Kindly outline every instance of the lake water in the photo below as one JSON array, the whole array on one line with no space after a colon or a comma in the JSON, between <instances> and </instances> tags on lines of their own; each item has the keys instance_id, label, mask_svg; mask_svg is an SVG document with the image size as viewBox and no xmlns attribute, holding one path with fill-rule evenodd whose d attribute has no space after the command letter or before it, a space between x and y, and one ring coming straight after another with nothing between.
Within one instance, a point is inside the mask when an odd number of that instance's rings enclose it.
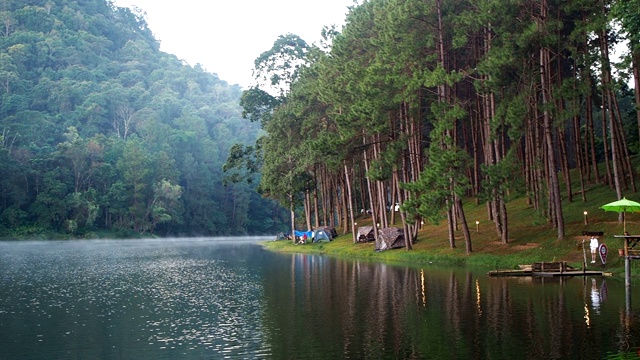
<instances>
[{"instance_id":1,"label":"lake water","mask_svg":"<svg viewBox=\"0 0 640 360\"><path fill-rule=\"evenodd\" d=\"M640 284L632 287L632 303L626 302L623 279L603 278L544 279L487 277L486 270L470 271L466 269L432 266L414 267L346 260L312 255L277 254L263 250L255 238L218 239L132 240L43 242L0 242L0 359L246 359L558 359L640 359Z\"/></svg>"}]
</instances>

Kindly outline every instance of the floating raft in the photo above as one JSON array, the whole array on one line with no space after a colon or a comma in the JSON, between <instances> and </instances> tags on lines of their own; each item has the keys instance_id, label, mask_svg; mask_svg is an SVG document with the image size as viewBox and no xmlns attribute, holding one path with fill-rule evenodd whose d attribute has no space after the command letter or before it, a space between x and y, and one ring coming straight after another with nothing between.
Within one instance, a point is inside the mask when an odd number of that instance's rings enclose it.
<instances>
[{"instance_id":1,"label":"floating raft","mask_svg":"<svg viewBox=\"0 0 640 360\"><path fill-rule=\"evenodd\" d=\"M611 276L611 273L596 270L576 269L570 266L565 262L541 262L528 265L520 265L520 269L506 270L495 270L487 272L489 276L509 276L513 277L518 276L535 276L546 277L569 276Z\"/></svg>"}]
</instances>

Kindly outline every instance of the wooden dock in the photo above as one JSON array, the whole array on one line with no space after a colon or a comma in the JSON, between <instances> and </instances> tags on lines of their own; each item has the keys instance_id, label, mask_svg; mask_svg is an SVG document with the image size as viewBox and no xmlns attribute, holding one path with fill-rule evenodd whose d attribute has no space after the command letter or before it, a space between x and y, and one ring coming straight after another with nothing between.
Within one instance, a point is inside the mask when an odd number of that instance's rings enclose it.
<instances>
[{"instance_id":1,"label":"wooden dock","mask_svg":"<svg viewBox=\"0 0 640 360\"><path fill-rule=\"evenodd\" d=\"M495 270L487 272L489 276L507 276L511 277L524 276L554 277L563 276L610 276L611 273L596 270L576 269L570 266L565 262L542 262L529 265L521 265L520 269L504 270Z\"/></svg>"}]
</instances>

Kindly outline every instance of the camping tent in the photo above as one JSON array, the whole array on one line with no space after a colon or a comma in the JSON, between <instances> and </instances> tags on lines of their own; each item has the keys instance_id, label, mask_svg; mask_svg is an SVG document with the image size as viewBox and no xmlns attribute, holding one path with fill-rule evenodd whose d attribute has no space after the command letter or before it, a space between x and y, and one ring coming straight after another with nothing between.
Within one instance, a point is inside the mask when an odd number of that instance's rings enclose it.
<instances>
[{"instance_id":1,"label":"camping tent","mask_svg":"<svg viewBox=\"0 0 640 360\"><path fill-rule=\"evenodd\" d=\"M375 239L372 226L362 226L358 228L358 241L361 242L374 241Z\"/></svg>"},{"instance_id":2,"label":"camping tent","mask_svg":"<svg viewBox=\"0 0 640 360\"><path fill-rule=\"evenodd\" d=\"M313 238L314 232L312 231L303 231L295 230L294 233L296 239L303 239L304 237L304 235L306 235L307 241L311 241Z\"/></svg>"},{"instance_id":3,"label":"camping tent","mask_svg":"<svg viewBox=\"0 0 640 360\"><path fill-rule=\"evenodd\" d=\"M322 229L315 231L313 242L328 242L332 240L331 234L327 231L326 231Z\"/></svg>"},{"instance_id":4,"label":"camping tent","mask_svg":"<svg viewBox=\"0 0 640 360\"><path fill-rule=\"evenodd\" d=\"M403 230L395 227L392 227L379 230L378 238L375 244L375 251L382 251L390 249L400 248L405 247L405 239Z\"/></svg>"},{"instance_id":5,"label":"camping tent","mask_svg":"<svg viewBox=\"0 0 640 360\"><path fill-rule=\"evenodd\" d=\"M336 230L335 227L326 226L326 227L321 228L325 231L328 232L331 238L332 239L337 237L338 235Z\"/></svg>"}]
</instances>

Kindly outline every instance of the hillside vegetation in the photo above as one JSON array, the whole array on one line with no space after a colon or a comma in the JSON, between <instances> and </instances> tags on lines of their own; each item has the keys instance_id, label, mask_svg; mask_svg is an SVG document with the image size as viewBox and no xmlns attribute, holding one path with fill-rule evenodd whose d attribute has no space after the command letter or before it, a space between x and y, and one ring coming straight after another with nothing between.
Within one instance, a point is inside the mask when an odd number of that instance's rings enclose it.
<instances>
[{"instance_id":1,"label":"hillside vegetation","mask_svg":"<svg viewBox=\"0 0 640 360\"><path fill-rule=\"evenodd\" d=\"M174 56L160 51L159 44L141 13L115 6L108 0L2 0L0 4L0 230L0 238L94 237L103 232L116 236L149 235L213 235L274 233L280 222L280 206L259 197L254 186L236 181L241 174L223 172L222 168L234 144L252 144L258 135L259 127L242 119L240 105L241 87L227 83L198 65L191 67ZM227 49L219 49L220 56L229 56Z\"/></svg>"}]
</instances>

